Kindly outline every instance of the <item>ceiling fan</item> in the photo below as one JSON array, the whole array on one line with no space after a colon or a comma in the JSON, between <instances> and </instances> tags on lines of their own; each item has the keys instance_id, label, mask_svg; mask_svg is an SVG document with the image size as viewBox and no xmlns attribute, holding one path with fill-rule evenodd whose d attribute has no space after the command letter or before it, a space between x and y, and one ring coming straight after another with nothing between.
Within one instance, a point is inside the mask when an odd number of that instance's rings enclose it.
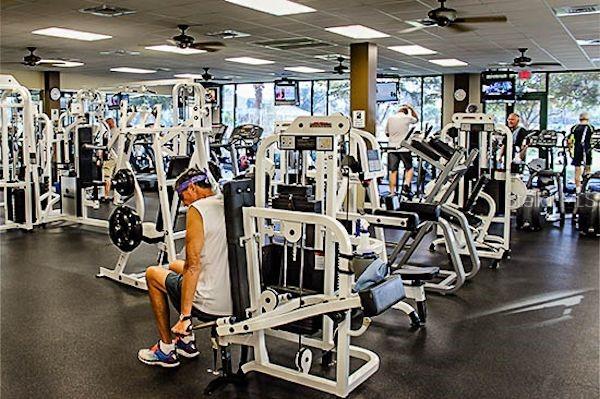
<instances>
[{"instance_id":1,"label":"ceiling fan","mask_svg":"<svg viewBox=\"0 0 600 399\"><path fill-rule=\"evenodd\" d=\"M203 67L204 72L200 75L203 81L207 82L212 81L212 82L219 81L230 81L233 79L229 78L217 78L212 74L209 71L210 67Z\"/></svg>"},{"instance_id":2,"label":"ceiling fan","mask_svg":"<svg viewBox=\"0 0 600 399\"><path fill-rule=\"evenodd\" d=\"M557 62L532 62L532 59L525 54L528 49L526 48L519 48L520 55L514 59L512 64L508 64L518 68L534 67L557 66L561 66L561 64Z\"/></svg>"},{"instance_id":3,"label":"ceiling fan","mask_svg":"<svg viewBox=\"0 0 600 399\"><path fill-rule=\"evenodd\" d=\"M36 47L27 47L28 54L23 57L22 61L18 62L3 62L3 64L19 64L24 65L28 67L33 67L40 66L44 64L50 64L47 66L79 66L84 64L76 60L54 59L45 59L36 54L35 55ZM75 63L79 65L68 65L71 64L75 64Z\"/></svg>"},{"instance_id":4,"label":"ceiling fan","mask_svg":"<svg viewBox=\"0 0 600 399\"><path fill-rule=\"evenodd\" d=\"M348 66L342 64L346 60L345 58L340 56L340 57L337 58L337 60L339 64L334 67L333 70L334 73L341 75L347 72L349 68Z\"/></svg>"},{"instance_id":5,"label":"ceiling fan","mask_svg":"<svg viewBox=\"0 0 600 399\"><path fill-rule=\"evenodd\" d=\"M459 33L472 31L472 28L462 24L484 23L507 22L507 16L486 16L464 17L458 17L458 12L454 9L446 7L445 4L446 0L438 0L441 7L428 11L428 18L415 21L408 21L406 22L414 27L402 30L398 33L408 33L417 31L431 27L447 27Z\"/></svg>"},{"instance_id":6,"label":"ceiling fan","mask_svg":"<svg viewBox=\"0 0 600 399\"><path fill-rule=\"evenodd\" d=\"M196 42L194 37L193 37L185 33L191 26L183 24L178 25L178 29L180 29L180 33L172 38L168 42L180 48L184 49L188 48L192 49L203 50L209 52L215 52L226 46L223 42L217 41Z\"/></svg>"}]
</instances>

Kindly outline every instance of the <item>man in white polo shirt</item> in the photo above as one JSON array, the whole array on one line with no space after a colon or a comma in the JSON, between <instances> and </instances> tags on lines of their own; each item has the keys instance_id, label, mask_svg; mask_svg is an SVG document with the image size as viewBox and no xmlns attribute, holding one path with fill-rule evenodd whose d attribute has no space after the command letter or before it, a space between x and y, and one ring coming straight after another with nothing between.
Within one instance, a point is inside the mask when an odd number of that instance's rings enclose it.
<instances>
[{"instance_id":1,"label":"man in white polo shirt","mask_svg":"<svg viewBox=\"0 0 600 399\"><path fill-rule=\"evenodd\" d=\"M396 114L390 116L387 121L386 128L386 134L389 138L389 145L392 149L388 153L388 164L390 195L396 194L397 177L400 161L404 163L404 184L403 191L407 196L411 196L411 185L413 174L412 155L408 149L402 147L401 144L408 134L412 124L418 123L418 117L415 111L411 105L407 104L401 106Z\"/></svg>"}]
</instances>

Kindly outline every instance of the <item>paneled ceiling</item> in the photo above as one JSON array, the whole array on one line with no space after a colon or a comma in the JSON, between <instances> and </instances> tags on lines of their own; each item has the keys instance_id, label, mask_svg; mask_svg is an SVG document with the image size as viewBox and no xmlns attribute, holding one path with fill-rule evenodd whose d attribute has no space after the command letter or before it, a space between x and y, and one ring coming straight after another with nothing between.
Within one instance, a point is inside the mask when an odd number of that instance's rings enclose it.
<instances>
[{"instance_id":1,"label":"paneled ceiling","mask_svg":"<svg viewBox=\"0 0 600 399\"><path fill-rule=\"evenodd\" d=\"M553 7L581 5L592 0L448 0L447 6L457 9L460 16L507 15L508 23L486 23L473 25L474 31L461 33L437 27L410 33L399 33L410 26L405 21L424 18L428 10L437 7L437 0L362 1L356 0L297 0L318 12L285 16L275 16L239 6L220 0L115 0L108 4L135 10L135 14L111 18L80 13L79 9L104 3L93 0L1 0L0 58L2 69L28 68L19 64L7 64L20 61L25 54L27 46L36 46L38 54L44 58L76 59L85 62L85 66L61 71L101 76L115 76L110 67L124 66L168 70L140 77L156 79L172 77L176 73L200 73L202 67L210 67L212 73L218 77L230 76L237 81L273 80L287 66L307 66L330 71L336 63L314 57L326 54L349 54L349 46L354 40L325 31L326 27L353 24L361 24L388 33L390 37L372 40L379 45L379 72L406 75L420 75L465 72L480 72L490 64L512 60L517 54L517 47L529 47L528 55L536 62L559 62L562 66L551 70L595 69L599 66L600 46L579 46L575 39L600 39L600 14L560 17L554 16ZM182 23L194 25L188 32L198 41L211 40L205 33L230 29L251 34L247 37L225 40L227 47L220 52L186 56L143 49L147 45L166 44L167 39L178 33L176 26ZM89 42L32 35L31 30L55 26L112 35L113 39ZM324 41L330 45L325 47L288 51L265 48L254 43L267 40L291 38L303 36ZM417 44L439 52L432 56L408 56L389 50L388 46ZM224 61L228 57L250 56L275 61L272 65L250 66ZM444 68L427 61L433 58L456 58L469 63L466 67ZM122 49L141 52L138 56L100 55L101 51ZM308 74L291 73L298 78L340 77L328 73Z\"/></svg>"}]
</instances>

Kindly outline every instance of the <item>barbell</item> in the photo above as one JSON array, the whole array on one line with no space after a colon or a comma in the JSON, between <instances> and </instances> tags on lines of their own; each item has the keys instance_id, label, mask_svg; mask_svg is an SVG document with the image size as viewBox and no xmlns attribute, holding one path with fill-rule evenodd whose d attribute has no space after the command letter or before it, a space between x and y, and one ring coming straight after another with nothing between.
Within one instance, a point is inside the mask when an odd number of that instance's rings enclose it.
<instances>
[{"instance_id":1,"label":"barbell","mask_svg":"<svg viewBox=\"0 0 600 399\"><path fill-rule=\"evenodd\" d=\"M134 209L128 206L123 205L117 207L110 216L109 221L109 236L114 245L124 252L131 252L138 246L139 246L143 239L143 230L142 221L140 217Z\"/></svg>"},{"instance_id":2,"label":"barbell","mask_svg":"<svg viewBox=\"0 0 600 399\"><path fill-rule=\"evenodd\" d=\"M118 169L115 173L112 179L112 185L114 189L119 195L124 196L129 196L133 194L135 187L135 177L133 173L130 169Z\"/></svg>"}]
</instances>

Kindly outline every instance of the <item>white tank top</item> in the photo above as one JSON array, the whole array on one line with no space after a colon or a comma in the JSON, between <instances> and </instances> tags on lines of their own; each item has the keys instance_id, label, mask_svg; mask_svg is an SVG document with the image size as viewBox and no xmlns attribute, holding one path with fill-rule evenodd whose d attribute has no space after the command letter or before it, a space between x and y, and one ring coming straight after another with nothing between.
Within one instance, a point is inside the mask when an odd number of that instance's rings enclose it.
<instances>
[{"instance_id":1,"label":"white tank top","mask_svg":"<svg viewBox=\"0 0 600 399\"><path fill-rule=\"evenodd\" d=\"M220 194L195 201L190 205L198 210L203 219L205 242L201 252L201 258L200 273L193 302L193 306L202 312L213 315L223 316L232 314L232 302L225 223L223 198Z\"/></svg>"}]
</instances>

